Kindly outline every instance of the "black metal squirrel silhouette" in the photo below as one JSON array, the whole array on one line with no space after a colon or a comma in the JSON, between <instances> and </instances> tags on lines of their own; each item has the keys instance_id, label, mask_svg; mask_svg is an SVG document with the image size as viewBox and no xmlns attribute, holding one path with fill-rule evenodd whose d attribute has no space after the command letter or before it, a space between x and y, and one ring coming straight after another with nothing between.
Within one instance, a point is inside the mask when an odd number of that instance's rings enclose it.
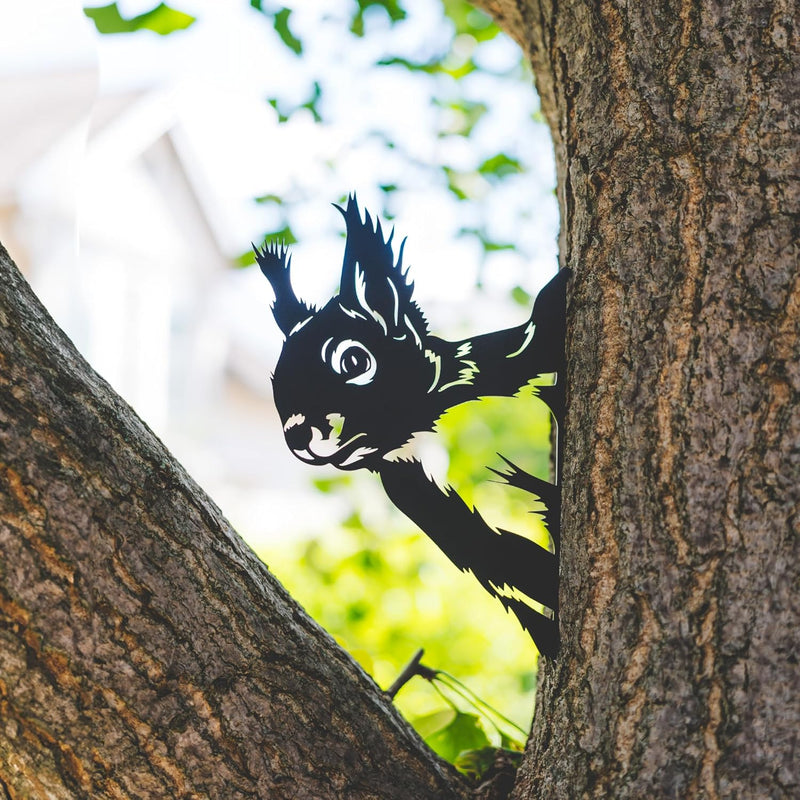
<instances>
[{"instance_id":1,"label":"black metal squirrel silhouette","mask_svg":"<svg viewBox=\"0 0 800 800\"><path fill-rule=\"evenodd\" d=\"M271 311L286 339L273 376L274 396L288 446L296 457L309 464L331 464L343 470L365 468L378 473L389 498L442 549L461 570L470 570L483 586L517 616L541 652L553 657L558 651L558 575L560 492L559 465L556 485L532 476L505 459L509 471L497 472L507 483L536 495L545 505L544 519L552 541L552 551L509 531L493 529L449 487L442 489L427 476L421 462L397 452L416 433L432 430L436 419L454 405L486 396L511 396L538 374L557 373L555 385L538 387L539 396L548 404L559 428L563 425L564 386L565 285L571 271L563 269L538 293L530 319L519 326L452 343L430 334L423 313L412 298L413 284L402 267L404 239L395 262L392 246L394 230L385 241L379 220L373 223L367 211L363 222L354 194L343 209L336 205L346 221L346 242L339 294L317 310L298 300L290 282L290 257L285 247L275 244L255 249L257 261L276 294ZM525 603L520 594L545 607L540 612ZM556 464L561 465L561 447L557 445Z\"/></svg>"}]
</instances>

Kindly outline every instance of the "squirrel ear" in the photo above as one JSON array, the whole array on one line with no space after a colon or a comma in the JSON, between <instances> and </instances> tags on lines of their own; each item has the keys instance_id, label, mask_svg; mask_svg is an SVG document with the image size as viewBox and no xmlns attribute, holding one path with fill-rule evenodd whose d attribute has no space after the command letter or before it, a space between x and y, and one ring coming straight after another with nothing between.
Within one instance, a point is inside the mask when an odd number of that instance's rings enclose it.
<instances>
[{"instance_id":1,"label":"squirrel ear","mask_svg":"<svg viewBox=\"0 0 800 800\"><path fill-rule=\"evenodd\" d=\"M403 317L412 301L413 283L408 281L402 267L402 259L405 240L401 243L396 264L392 248L393 230L385 242L380 222L377 218L374 227L369 212L365 210L365 219L362 221L355 194L349 197L346 209L336 206L345 218L347 234L339 297L344 305L354 310L360 308L381 324L385 331L396 330L403 326Z\"/></svg>"},{"instance_id":2,"label":"squirrel ear","mask_svg":"<svg viewBox=\"0 0 800 800\"><path fill-rule=\"evenodd\" d=\"M264 245L262 251L253 245L257 262L262 272L269 281L275 294L275 299L271 307L276 323L287 338L297 325L313 314L312 310L298 300L291 285L290 274L291 258L286 247L275 243Z\"/></svg>"}]
</instances>

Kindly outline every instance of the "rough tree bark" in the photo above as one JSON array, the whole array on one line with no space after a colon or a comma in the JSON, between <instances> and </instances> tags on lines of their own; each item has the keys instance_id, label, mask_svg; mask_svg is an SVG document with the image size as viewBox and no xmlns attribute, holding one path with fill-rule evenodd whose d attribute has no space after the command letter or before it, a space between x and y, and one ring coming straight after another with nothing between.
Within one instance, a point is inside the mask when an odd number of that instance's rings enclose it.
<instances>
[{"instance_id":1,"label":"rough tree bark","mask_svg":"<svg viewBox=\"0 0 800 800\"><path fill-rule=\"evenodd\" d=\"M796 641L800 622L800 170L800 19L794 2L753 0L620 3L607 0L556 3L552 0L488 0L483 4L528 52L555 143L562 217L561 259L575 271L569 307L569 368L561 595L562 656L543 668L532 735L514 798L787 798L800 796L800 673Z\"/></svg>"},{"instance_id":2,"label":"rough tree bark","mask_svg":"<svg viewBox=\"0 0 800 800\"><path fill-rule=\"evenodd\" d=\"M0 246L0 796L3 800L70 798L372 798L463 798L469 792L459 775L429 751L362 670L289 597L157 439L88 366L47 315Z\"/></svg>"}]
</instances>

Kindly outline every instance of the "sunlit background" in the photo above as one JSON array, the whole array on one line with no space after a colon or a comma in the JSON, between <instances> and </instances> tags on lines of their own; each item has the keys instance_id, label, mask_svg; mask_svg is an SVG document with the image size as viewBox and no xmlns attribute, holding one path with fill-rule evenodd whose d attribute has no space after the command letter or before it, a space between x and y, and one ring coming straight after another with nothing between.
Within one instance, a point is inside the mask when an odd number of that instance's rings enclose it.
<instances>
[{"instance_id":1,"label":"sunlit background","mask_svg":"<svg viewBox=\"0 0 800 800\"><path fill-rule=\"evenodd\" d=\"M309 467L293 459L283 442L268 383L282 340L268 310L272 292L250 258L250 243L275 235L291 244L297 294L316 304L336 291L343 249L343 223L331 205L356 190L362 205L396 225L415 284L415 294L434 332L451 339L521 323L529 315L532 297L557 269L553 150L517 46L463 0L322 0L283 5L253 0L174 0L172 10L148 0L129 0L86 12L69 0L4 3L0 13L0 238L55 318L97 370L134 406L298 600L386 687L420 646L427 666L446 670L526 730L533 707L536 650L517 622L468 575L463 575L385 499L376 477ZM534 523L530 501L487 481L498 451L545 478L548 473L548 414L528 390L521 398L469 404L449 414L432 446L467 499L511 529ZM404 713L423 727L448 705L434 687L417 678L396 697Z\"/></svg>"}]
</instances>

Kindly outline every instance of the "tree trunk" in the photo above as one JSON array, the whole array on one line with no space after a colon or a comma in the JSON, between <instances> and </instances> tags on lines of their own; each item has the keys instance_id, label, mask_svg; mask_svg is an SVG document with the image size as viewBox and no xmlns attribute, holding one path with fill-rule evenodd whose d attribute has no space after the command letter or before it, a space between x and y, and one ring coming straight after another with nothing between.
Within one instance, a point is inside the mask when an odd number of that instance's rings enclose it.
<instances>
[{"instance_id":1,"label":"tree trunk","mask_svg":"<svg viewBox=\"0 0 800 800\"><path fill-rule=\"evenodd\" d=\"M0 798L314 798L463 798L468 792L460 777L425 747L376 686L336 644L308 618L232 530L216 508L135 415L88 366L46 314L0 246L0 708Z\"/></svg>"},{"instance_id":2,"label":"tree trunk","mask_svg":"<svg viewBox=\"0 0 800 800\"><path fill-rule=\"evenodd\" d=\"M800 453L800 25L795 2L573 2L490 0L483 4L525 48L531 59L556 148L562 217L561 258L574 271L568 315L568 399L560 605L563 649L558 661L543 666L532 735L514 798L797 798L800 794L800 672L798 668Z\"/></svg>"}]
</instances>

